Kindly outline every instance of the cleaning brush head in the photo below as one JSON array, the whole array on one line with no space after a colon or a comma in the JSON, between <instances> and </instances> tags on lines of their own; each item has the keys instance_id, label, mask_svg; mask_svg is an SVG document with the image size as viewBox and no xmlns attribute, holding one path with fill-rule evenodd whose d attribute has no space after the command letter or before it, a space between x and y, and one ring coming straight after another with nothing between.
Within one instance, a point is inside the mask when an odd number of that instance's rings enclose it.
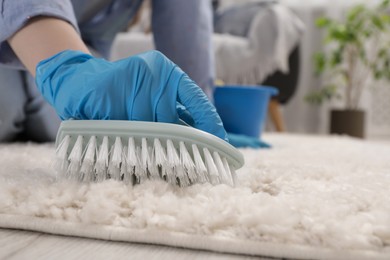
<instances>
[{"instance_id":1,"label":"cleaning brush head","mask_svg":"<svg viewBox=\"0 0 390 260\"><path fill-rule=\"evenodd\" d=\"M149 179L162 179L174 185L187 186L196 183L228 184L232 186L236 185L236 178L235 171L243 166L244 159L241 153L228 143L213 135L194 128L175 124L133 121L97 120L71 120L62 122L57 135L56 146L56 160L55 167L58 173L58 177L86 182L99 182L109 178L131 184L141 183Z\"/></svg>"}]
</instances>

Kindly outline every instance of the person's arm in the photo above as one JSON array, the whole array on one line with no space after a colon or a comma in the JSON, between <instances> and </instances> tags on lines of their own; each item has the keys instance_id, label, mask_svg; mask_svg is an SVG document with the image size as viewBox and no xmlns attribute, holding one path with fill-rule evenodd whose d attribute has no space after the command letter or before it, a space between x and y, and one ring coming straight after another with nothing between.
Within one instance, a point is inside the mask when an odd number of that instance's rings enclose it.
<instances>
[{"instance_id":1,"label":"person's arm","mask_svg":"<svg viewBox=\"0 0 390 260\"><path fill-rule=\"evenodd\" d=\"M196 128L208 132L226 140L226 132L223 127L221 120L213 106L199 87L175 64L159 52L153 51L113 62L93 57L72 25L65 20L41 16L30 20L9 37L5 37L14 51L27 68L35 77L37 87L45 98L55 109L57 113L63 120L71 119L91 120L123 120L152 121L172 123L178 123L177 103L180 103L191 115Z\"/></svg>"},{"instance_id":2,"label":"person's arm","mask_svg":"<svg viewBox=\"0 0 390 260\"><path fill-rule=\"evenodd\" d=\"M215 74L214 61L214 50L212 44L212 35L213 31L212 12L211 2L207 0L186 1L180 0L153 0L152 29L157 50L163 53L187 73L203 90L208 96L210 100L213 100L213 91Z\"/></svg>"},{"instance_id":3,"label":"person's arm","mask_svg":"<svg viewBox=\"0 0 390 260\"><path fill-rule=\"evenodd\" d=\"M45 17L37 17L31 19L25 26L8 39L9 44L22 62L33 76L35 76L35 71L36 67L39 62L52 56L64 50L76 50L88 53L90 52L73 26L67 22L57 18Z\"/></svg>"}]
</instances>

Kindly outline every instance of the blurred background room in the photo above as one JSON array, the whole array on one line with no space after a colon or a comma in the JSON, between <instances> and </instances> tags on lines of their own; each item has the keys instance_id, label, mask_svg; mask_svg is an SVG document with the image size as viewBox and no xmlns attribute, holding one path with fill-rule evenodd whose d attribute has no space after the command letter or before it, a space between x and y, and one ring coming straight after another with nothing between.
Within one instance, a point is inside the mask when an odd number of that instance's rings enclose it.
<instances>
[{"instance_id":1,"label":"blurred background room","mask_svg":"<svg viewBox=\"0 0 390 260\"><path fill-rule=\"evenodd\" d=\"M46 52L46 43L54 39L55 44L47 44L55 49L60 45L61 52L33 62L29 72L40 72L35 79L20 67L5 68L1 65L21 64L5 39L0 48L0 113L0 259L341 259L390 260L390 0L80 0L0 1L0 33L10 29L4 17L21 24L12 31L16 36L34 26L44 24L50 31L32 32L18 41L28 55L39 53L33 45ZM62 44L70 38L68 32L83 46L81 52ZM38 9L35 14L24 15L17 11L32 11L21 2L27 2ZM58 133L56 144L40 142L54 141L60 121L58 115L66 121ZM207 132L172 124L154 124L162 122L188 124ZM1 140L2 127L8 139ZM68 7L68 18L64 14L63 5ZM54 103L55 112L44 100ZM54 22L57 26L46 26L45 22ZM49 9L56 7L59 15ZM125 121L111 123L110 119ZM91 123L86 119L100 119Z\"/></svg>"},{"instance_id":2,"label":"blurred background room","mask_svg":"<svg viewBox=\"0 0 390 260\"><path fill-rule=\"evenodd\" d=\"M317 23L322 19L333 19L341 24L346 21L358 4L363 4L367 9L378 8L382 1L343 0L334 2L323 0L302 1L292 0L217 0L212 2L214 11L214 35L213 40L215 56L216 85L230 85L249 86L264 85L278 88L278 94L271 99L267 119L263 127L265 132L282 132L306 134L329 134L331 126L331 111L335 109L359 110L364 111L363 129L359 134L369 139L390 140L390 90L386 75L384 71L376 81L376 72L363 70L355 74L362 75L363 79L356 79L355 88L362 88L356 95L360 96L357 107L345 107L345 79L339 80L330 87L329 78L335 77L332 70L345 67L347 63L346 53L340 55L344 58L338 64L330 66L318 74L318 54L331 55L340 50L336 37L333 42L324 39L336 29L329 27L323 28ZM113 45L111 57L114 60L155 48L150 23L150 3L146 1L135 19L133 19L127 31L118 35ZM368 28L357 28L354 32L359 38L359 43L364 43L364 50L385 48L388 43L387 37L389 25L388 21L382 21L378 28L367 23ZM380 44L378 44L377 36L363 37L363 30L379 30L380 32ZM374 17L364 18L365 12L352 23L367 22ZM381 62L387 61L377 61L377 66ZM362 62L356 59L356 63Z\"/></svg>"}]
</instances>

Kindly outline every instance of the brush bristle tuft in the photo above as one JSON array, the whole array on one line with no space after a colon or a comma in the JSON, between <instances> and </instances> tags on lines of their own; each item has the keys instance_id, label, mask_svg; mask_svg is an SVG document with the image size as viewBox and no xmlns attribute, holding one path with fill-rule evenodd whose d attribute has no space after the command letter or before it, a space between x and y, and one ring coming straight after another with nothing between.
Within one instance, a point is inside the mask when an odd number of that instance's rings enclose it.
<instances>
[{"instance_id":1,"label":"brush bristle tuft","mask_svg":"<svg viewBox=\"0 0 390 260\"><path fill-rule=\"evenodd\" d=\"M109 179L120 181L130 185L144 182L149 179L161 179L171 184L183 187L193 184L209 182L215 185L221 183L234 186L237 179L233 167L229 165L228 160L217 152L205 147L200 147L196 144L187 144L183 141L174 142L170 139L161 140L157 138L152 139L133 137L124 140L120 137L94 136L85 138L81 135L76 137L67 134L60 143L56 151L56 167L60 178L66 178L86 182L99 182Z\"/></svg>"}]
</instances>

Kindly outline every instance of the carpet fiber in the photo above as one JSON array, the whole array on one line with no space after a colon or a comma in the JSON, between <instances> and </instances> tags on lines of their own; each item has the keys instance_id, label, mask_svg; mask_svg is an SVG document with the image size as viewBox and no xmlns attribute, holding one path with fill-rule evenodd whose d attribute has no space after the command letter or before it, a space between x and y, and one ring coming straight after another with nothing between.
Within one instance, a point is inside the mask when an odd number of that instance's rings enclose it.
<instances>
[{"instance_id":1,"label":"carpet fiber","mask_svg":"<svg viewBox=\"0 0 390 260\"><path fill-rule=\"evenodd\" d=\"M242 150L247 163L238 173L240 185L234 188L223 185L213 187L209 184L197 185L181 189L159 181L152 181L133 187L128 187L121 183L110 181L93 184L82 184L65 181L56 182L50 166L53 159L54 149L51 145L17 144L0 145L0 227L32 230L50 233L112 240L158 244L239 254L305 259L390 259L390 145L358 140L345 137L328 137L292 135L268 135L264 138L275 147L268 150Z\"/></svg>"}]
</instances>

